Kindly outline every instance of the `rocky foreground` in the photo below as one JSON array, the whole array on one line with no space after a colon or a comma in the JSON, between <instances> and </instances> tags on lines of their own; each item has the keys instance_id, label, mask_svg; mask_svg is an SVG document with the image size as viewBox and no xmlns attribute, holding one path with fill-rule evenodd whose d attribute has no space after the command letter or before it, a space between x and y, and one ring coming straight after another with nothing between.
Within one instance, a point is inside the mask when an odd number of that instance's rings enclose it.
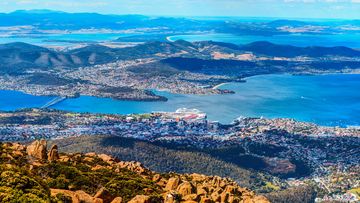
<instances>
[{"instance_id":1,"label":"rocky foreground","mask_svg":"<svg viewBox=\"0 0 360 203\"><path fill-rule=\"evenodd\" d=\"M59 153L56 144L47 150L46 140L32 142L28 147L17 143L8 143L0 144L1 155L0 160L0 202L66 202L85 203L120 203L124 202L137 203L156 203L160 202L169 203L181 202L192 203L200 202L205 203L219 202L224 203L253 203L265 203L269 202L265 197L256 195L246 188L242 188L235 182L229 179L216 176L208 176L197 174L181 174L171 173L161 174L148 170L138 162L126 162L117 160L105 154L86 153L64 154Z\"/></svg>"}]
</instances>

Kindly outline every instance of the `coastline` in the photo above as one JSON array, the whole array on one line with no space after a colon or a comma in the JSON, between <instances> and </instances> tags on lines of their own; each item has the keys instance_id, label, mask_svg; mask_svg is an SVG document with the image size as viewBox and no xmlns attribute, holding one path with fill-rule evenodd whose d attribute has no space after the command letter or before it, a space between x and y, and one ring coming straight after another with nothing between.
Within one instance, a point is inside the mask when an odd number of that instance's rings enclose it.
<instances>
[{"instance_id":1,"label":"coastline","mask_svg":"<svg viewBox=\"0 0 360 203\"><path fill-rule=\"evenodd\" d=\"M254 109L254 113L248 113L246 109L243 110L244 106L233 109L233 106L237 105L228 106L226 103L224 107L219 106L215 107L216 110L205 106L214 102L224 102L233 101L232 103L240 102L243 100L236 100L237 96L209 95L208 99L206 97L195 95L180 94L168 93L172 95L164 95L160 94L159 96L164 96L170 99L168 102L164 104L164 100L159 102L155 101L147 101L128 99L123 99L111 97L100 97L88 95L86 96L94 97L100 99L89 99L85 98L68 102L67 104L75 105L69 109L74 112L84 112L80 109L87 109L88 113L94 111L86 108L86 105L95 105L94 108L99 102L103 103L106 98L114 100L106 104L114 107L113 111L108 109L104 110L101 109L106 107L97 106L98 110L95 113L101 113L101 110L105 113L124 115L128 114L128 112L133 111L133 113L144 112L151 112L154 110L158 111L159 110L171 111L181 107L196 108L208 113L209 119L213 121L218 120L222 123L231 123L232 120L242 115L248 117L258 117L263 116L266 118L293 118L305 122L312 122L319 125L332 126L349 126L353 127L358 125L357 119L353 120L342 121L336 116L332 117L333 121L329 122L315 121L311 121L308 119L299 119L295 114L291 116L292 113L288 114L287 113L274 115L268 112L264 112L256 113L257 109ZM9 108L7 107L7 103L4 102L6 109L15 109L36 107L36 105L23 103L19 103L21 107L15 103L11 106L11 102L8 102ZM275 75L288 77L287 80L291 80L292 74L285 73L283 74L273 74L257 75L244 78L245 79L249 79L255 77L261 77ZM312 74L312 76L339 75L360 75L358 74L329 73L325 74ZM215 88L220 88L228 84L232 84L232 82L225 82L214 86L218 86ZM85 102L85 107L78 106L78 101ZM239 88L233 90L241 94L241 83ZM7 96L3 95L4 101L6 101ZM56 109L61 109L61 107L53 107ZM66 106L63 110L69 110ZM210 99L213 97L217 98L214 100ZM23 94L25 92L17 90ZM297 80L295 76L293 80ZM125 110L121 109L125 106ZM229 86L230 90L232 85ZM235 80L234 83L238 83ZM21 97L17 98L21 100ZM233 86L237 87L238 85Z\"/></svg>"}]
</instances>

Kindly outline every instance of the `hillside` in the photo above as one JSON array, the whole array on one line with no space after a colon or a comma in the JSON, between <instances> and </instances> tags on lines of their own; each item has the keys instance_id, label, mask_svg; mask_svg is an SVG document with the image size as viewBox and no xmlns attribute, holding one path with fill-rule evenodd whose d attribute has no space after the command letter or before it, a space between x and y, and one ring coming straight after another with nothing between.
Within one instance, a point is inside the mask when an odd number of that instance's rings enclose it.
<instances>
[{"instance_id":1,"label":"hillside","mask_svg":"<svg viewBox=\"0 0 360 203\"><path fill-rule=\"evenodd\" d=\"M221 67L236 67L241 69L234 72L246 72L242 74L247 76L246 71L263 73L274 72L271 67L287 67L287 61L264 60L258 62L243 60L224 60L218 61L213 58L214 54L221 54L239 56L250 52L256 55L270 57L287 57L291 58L296 57L326 57L330 56L349 57L360 57L360 51L344 47L299 47L273 44L268 42L256 42L249 44L240 46L232 44L208 41L200 42L189 42L180 40L173 42L149 42L132 47L120 48L112 48L95 44L65 52L56 51L46 48L24 43L13 43L0 45L0 72L13 73L19 74L29 69L35 69L50 70L55 67L61 67L70 68L110 63L120 60L131 60L147 58L162 59L166 59L170 58L169 62L165 61L166 64L170 64L181 70L186 70L198 72L199 69L205 69L200 72L209 73L224 74L223 71L228 75L227 70L216 70ZM350 68L357 68L359 65L357 61L329 61L328 63L340 62L340 66L347 66ZM263 68L270 67L269 70L252 70L255 68ZM197 67L187 67L188 60L192 60L189 64ZM174 57L178 57L179 62L170 60ZM313 64L309 64L317 69L322 69ZM208 61L199 61L201 60L210 60ZM320 66L329 66L329 64ZM245 71L241 70L245 67ZM183 62L182 58L185 58ZM322 61L317 63L323 63Z\"/></svg>"},{"instance_id":2,"label":"hillside","mask_svg":"<svg viewBox=\"0 0 360 203\"><path fill-rule=\"evenodd\" d=\"M269 202L265 197L255 195L252 191L241 187L233 181L227 178L221 178L217 176L208 176L197 174L156 173L145 168L138 162L130 162L120 161L104 154L89 153L85 154L75 153L67 154L59 153L60 149L54 144L48 151L46 140L41 140L26 146L15 143L8 143L0 144L1 155L0 160L0 202L63 202L110 203L128 202L132 203L185 202L189 203L198 202L249 202L264 203Z\"/></svg>"}]
</instances>

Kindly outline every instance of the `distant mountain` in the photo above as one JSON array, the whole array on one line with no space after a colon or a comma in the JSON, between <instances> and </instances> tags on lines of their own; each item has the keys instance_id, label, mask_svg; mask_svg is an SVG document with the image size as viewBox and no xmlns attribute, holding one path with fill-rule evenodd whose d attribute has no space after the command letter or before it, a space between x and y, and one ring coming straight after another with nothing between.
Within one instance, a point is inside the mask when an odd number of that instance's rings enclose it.
<instances>
[{"instance_id":1,"label":"distant mountain","mask_svg":"<svg viewBox=\"0 0 360 203\"><path fill-rule=\"evenodd\" d=\"M254 53L270 56L287 57L305 56L312 57L322 57L330 55L335 56L360 57L360 51L345 47L340 46L338 47L320 47L316 46L306 47L297 47L289 45L279 45L264 41L256 42L241 46L240 50L253 52Z\"/></svg>"},{"instance_id":2,"label":"distant mountain","mask_svg":"<svg viewBox=\"0 0 360 203\"><path fill-rule=\"evenodd\" d=\"M59 53L45 48L24 43L12 43L8 44L0 45L0 72L14 73L18 73L23 71L28 68L38 68L47 69L56 66L71 66L76 63L74 59L69 56L65 54Z\"/></svg>"},{"instance_id":3,"label":"distant mountain","mask_svg":"<svg viewBox=\"0 0 360 203\"><path fill-rule=\"evenodd\" d=\"M294 27L309 25L313 24L314 23L295 20L286 20L282 19L280 20L275 20L267 23L267 25L274 27L289 26L296 26Z\"/></svg>"},{"instance_id":4,"label":"distant mountain","mask_svg":"<svg viewBox=\"0 0 360 203\"><path fill-rule=\"evenodd\" d=\"M279 45L266 42L255 42L247 45L239 46L232 44L208 41L191 43L191 42L180 40L175 42L161 42L155 41L142 44L133 47L119 48L112 48L105 46L95 44L65 52L60 52L45 48L24 43L13 43L0 45L0 72L15 73L20 73L30 68L48 69L52 67L66 67L68 68L113 62L117 60L132 60L142 58L154 58L163 59L171 57L176 57L202 59L201 64L206 61L205 65L194 67L193 66L199 63L199 60L188 60L187 64L194 68L199 69L208 69L207 65L212 64L222 64L226 62L226 67L236 64L237 68L245 64L250 65L248 63L237 61L230 63L225 61L211 62L213 53L218 52L228 54L241 54L249 52L259 55L274 57L292 57L301 56L316 57L335 56L360 57L360 51L344 47L298 47L286 45ZM178 60L170 60L170 64L175 64Z\"/></svg>"},{"instance_id":5,"label":"distant mountain","mask_svg":"<svg viewBox=\"0 0 360 203\"><path fill-rule=\"evenodd\" d=\"M164 28L168 31L175 29L181 31L192 29L193 30L203 26L203 22L182 18L158 17L151 17L140 15L107 15L95 13L70 13L47 10L19 10L11 13L0 13L0 26L18 26L31 25L39 29L65 29L69 30L90 29L112 29L116 30L150 28Z\"/></svg>"},{"instance_id":6,"label":"distant mountain","mask_svg":"<svg viewBox=\"0 0 360 203\"><path fill-rule=\"evenodd\" d=\"M17 10L11 13L15 13L20 14L20 13L25 14L44 14L59 13L64 13L66 12L52 10L44 9L33 9L29 10Z\"/></svg>"}]
</instances>

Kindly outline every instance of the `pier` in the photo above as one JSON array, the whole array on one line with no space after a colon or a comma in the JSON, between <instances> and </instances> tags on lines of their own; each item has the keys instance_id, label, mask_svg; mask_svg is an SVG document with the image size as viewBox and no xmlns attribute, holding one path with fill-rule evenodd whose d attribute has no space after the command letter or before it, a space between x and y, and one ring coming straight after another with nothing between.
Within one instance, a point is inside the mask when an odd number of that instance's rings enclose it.
<instances>
[{"instance_id":1,"label":"pier","mask_svg":"<svg viewBox=\"0 0 360 203\"><path fill-rule=\"evenodd\" d=\"M67 97L57 97L48 102L46 104L41 107L41 109L43 109L48 108L61 102L67 99Z\"/></svg>"}]
</instances>

